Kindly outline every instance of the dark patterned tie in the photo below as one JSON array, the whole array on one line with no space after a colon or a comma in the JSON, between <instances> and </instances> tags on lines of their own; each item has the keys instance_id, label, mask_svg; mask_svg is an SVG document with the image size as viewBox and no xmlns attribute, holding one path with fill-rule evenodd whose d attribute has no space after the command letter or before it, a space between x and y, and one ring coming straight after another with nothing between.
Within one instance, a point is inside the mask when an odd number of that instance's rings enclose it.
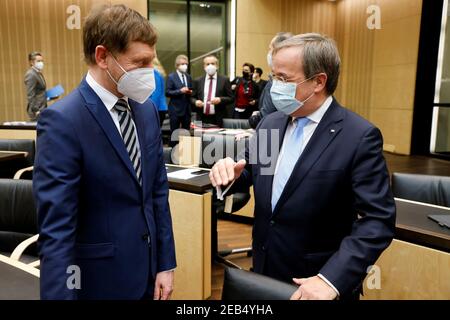
<instances>
[{"instance_id":1,"label":"dark patterned tie","mask_svg":"<svg viewBox=\"0 0 450 320\"><path fill-rule=\"evenodd\" d=\"M141 158L140 149L138 143L135 125L133 119L132 119L130 110L126 100L120 98L115 105L114 108L118 111L119 117L120 128L124 142L137 176L139 183L142 184L141 169Z\"/></svg>"}]
</instances>

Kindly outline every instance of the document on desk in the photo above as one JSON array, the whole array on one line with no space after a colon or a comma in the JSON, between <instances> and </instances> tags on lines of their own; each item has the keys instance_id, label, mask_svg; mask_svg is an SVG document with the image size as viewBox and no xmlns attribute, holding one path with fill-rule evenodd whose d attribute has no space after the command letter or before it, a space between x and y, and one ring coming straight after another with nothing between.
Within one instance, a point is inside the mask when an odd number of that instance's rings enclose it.
<instances>
[{"instance_id":1,"label":"document on desk","mask_svg":"<svg viewBox=\"0 0 450 320\"><path fill-rule=\"evenodd\" d=\"M203 175L210 173L206 170L194 169L183 169L181 170L175 171L167 174L168 178L180 179L181 180L186 180Z\"/></svg>"}]
</instances>

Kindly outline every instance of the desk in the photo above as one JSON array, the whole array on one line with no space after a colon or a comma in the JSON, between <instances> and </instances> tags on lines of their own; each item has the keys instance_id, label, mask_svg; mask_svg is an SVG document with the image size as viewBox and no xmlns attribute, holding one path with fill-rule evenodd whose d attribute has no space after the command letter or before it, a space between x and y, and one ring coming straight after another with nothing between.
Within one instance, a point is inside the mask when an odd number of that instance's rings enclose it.
<instances>
[{"instance_id":1,"label":"desk","mask_svg":"<svg viewBox=\"0 0 450 320\"><path fill-rule=\"evenodd\" d=\"M0 255L0 300L40 300L39 285L39 270L17 261L13 260L6 256Z\"/></svg>"},{"instance_id":2,"label":"desk","mask_svg":"<svg viewBox=\"0 0 450 320\"><path fill-rule=\"evenodd\" d=\"M427 218L427 214L450 214L450 208L442 207L401 199L395 199L397 208L396 236L393 242L383 253L374 265L380 268L375 268L366 279L364 285L364 299L450 299L450 230L444 227L440 227L437 223ZM373 281L379 276L381 288L374 288Z\"/></svg>"},{"instance_id":3,"label":"desk","mask_svg":"<svg viewBox=\"0 0 450 320\"><path fill-rule=\"evenodd\" d=\"M26 152L5 151L4 151L0 151L0 162L4 162L18 159L22 159L26 157L28 153Z\"/></svg>"},{"instance_id":4,"label":"desk","mask_svg":"<svg viewBox=\"0 0 450 320\"><path fill-rule=\"evenodd\" d=\"M29 139L36 140L36 125L34 124L32 125L0 125L0 139Z\"/></svg>"},{"instance_id":5,"label":"desk","mask_svg":"<svg viewBox=\"0 0 450 320\"><path fill-rule=\"evenodd\" d=\"M211 297L211 185L207 174L186 180L169 178L169 202L171 210L172 219L175 242L177 263L177 267L175 271L175 287L172 299L177 300L185 299L190 300L202 300ZM172 172L186 168L173 165L166 165L167 171Z\"/></svg>"}]
</instances>

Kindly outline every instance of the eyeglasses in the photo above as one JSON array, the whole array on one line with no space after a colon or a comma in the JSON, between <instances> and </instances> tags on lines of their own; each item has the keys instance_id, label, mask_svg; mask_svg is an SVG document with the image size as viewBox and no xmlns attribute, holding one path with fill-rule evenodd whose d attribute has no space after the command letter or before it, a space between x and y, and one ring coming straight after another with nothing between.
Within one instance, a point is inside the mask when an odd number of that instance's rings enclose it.
<instances>
[{"instance_id":1,"label":"eyeglasses","mask_svg":"<svg viewBox=\"0 0 450 320\"><path fill-rule=\"evenodd\" d=\"M273 75L275 74L271 73L269 75L270 78L271 76L272 80L276 80L282 82L283 84L292 83L300 84L312 79L313 78L316 76L317 75L315 75L311 77L298 82L296 81L288 80L281 76Z\"/></svg>"}]
</instances>

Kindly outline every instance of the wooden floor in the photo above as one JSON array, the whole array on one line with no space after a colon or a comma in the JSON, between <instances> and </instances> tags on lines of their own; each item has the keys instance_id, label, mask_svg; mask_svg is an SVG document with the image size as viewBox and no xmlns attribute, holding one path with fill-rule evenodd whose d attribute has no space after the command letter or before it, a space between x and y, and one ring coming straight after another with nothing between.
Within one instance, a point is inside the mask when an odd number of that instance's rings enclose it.
<instances>
[{"instance_id":1,"label":"wooden floor","mask_svg":"<svg viewBox=\"0 0 450 320\"><path fill-rule=\"evenodd\" d=\"M450 161L422 156L403 156L385 153L385 156L390 174L394 172L414 173L436 175L450 176ZM224 250L228 248L232 248L247 247L251 245L251 226L249 225L229 221L219 220L218 225L218 244L219 250ZM220 301L223 281L223 265L214 262L212 269L212 295L210 299ZM251 259L244 254L230 255L229 260L248 270L252 263Z\"/></svg>"}]
</instances>

